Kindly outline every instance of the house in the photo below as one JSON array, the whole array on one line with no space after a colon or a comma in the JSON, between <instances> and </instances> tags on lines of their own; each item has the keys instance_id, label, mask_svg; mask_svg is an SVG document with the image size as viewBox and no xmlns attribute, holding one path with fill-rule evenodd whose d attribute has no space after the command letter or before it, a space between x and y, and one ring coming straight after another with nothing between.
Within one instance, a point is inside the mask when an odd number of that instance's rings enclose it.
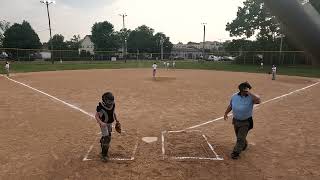
<instances>
[{"instance_id":1,"label":"house","mask_svg":"<svg viewBox=\"0 0 320 180\"><path fill-rule=\"evenodd\" d=\"M82 52L80 51L85 51L90 53L92 56L94 53L94 44L91 39L92 36L90 35L86 35L83 40L80 41L79 55Z\"/></svg>"},{"instance_id":2,"label":"house","mask_svg":"<svg viewBox=\"0 0 320 180\"><path fill-rule=\"evenodd\" d=\"M178 47L176 46L172 48L171 53L171 57L173 57L175 59L197 59L201 57L202 55L202 51L196 48L190 47Z\"/></svg>"},{"instance_id":3,"label":"house","mask_svg":"<svg viewBox=\"0 0 320 180\"><path fill-rule=\"evenodd\" d=\"M201 43L192 42L188 42L187 45L187 47L192 48L202 49L201 45L199 44Z\"/></svg>"},{"instance_id":4,"label":"house","mask_svg":"<svg viewBox=\"0 0 320 180\"><path fill-rule=\"evenodd\" d=\"M213 50L218 50L223 47L223 44L219 42L215 41L206 41L203 43L204 42L200 42L200 46L198 46L202 49L204 46L204 49L212 51Z\"/></svg>"}]
</instances>

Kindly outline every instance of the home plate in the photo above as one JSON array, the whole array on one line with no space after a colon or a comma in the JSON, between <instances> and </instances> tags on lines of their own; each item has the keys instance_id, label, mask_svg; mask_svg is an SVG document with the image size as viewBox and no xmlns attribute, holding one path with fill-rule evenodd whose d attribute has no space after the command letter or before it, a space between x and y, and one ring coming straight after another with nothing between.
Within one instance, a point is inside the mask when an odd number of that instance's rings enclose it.
<instances>
[{"instance_id":1,"label":"home plate","mask_svg":"<svg viewBox=\"0 0 320 180\"><path fill-rule=\"evenodd\" d=\"M159 139L156 137L144 137L141 139L145 142L150 143L157 141Z\"/></svg>"}]
</instances>

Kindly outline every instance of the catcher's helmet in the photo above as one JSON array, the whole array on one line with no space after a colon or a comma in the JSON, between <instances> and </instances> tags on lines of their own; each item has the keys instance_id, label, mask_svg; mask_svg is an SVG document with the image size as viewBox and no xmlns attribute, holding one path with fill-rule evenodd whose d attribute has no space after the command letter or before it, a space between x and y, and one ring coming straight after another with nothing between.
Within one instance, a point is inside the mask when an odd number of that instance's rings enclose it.
<instances>
[{"instance_id":1,"label":"catcher's helmet","mask_svg":"<svg viewBox=\"0 0 320 180\"><path fill-rule=\"evenodd\" d=\"M111 92L107 92L103 94L102 97L102 101L104 104L105 105L108 107L111 107L114 103L114 97L112 93Z\"/></svg>"}]
</instances>

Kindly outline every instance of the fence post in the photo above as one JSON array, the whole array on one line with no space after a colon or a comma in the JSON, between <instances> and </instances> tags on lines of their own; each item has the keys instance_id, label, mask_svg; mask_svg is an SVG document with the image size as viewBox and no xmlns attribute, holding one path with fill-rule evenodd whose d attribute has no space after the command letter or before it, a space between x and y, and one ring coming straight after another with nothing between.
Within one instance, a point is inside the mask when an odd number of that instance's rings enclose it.
<instances>
[{"instance_id":1,"label":"fence post","mask_svg":"<svg viewBox=\"0 0 320 180\"><path fill-rule=\"evenodd\" d=\"M254 54L252 57L252 64L254 65L255 64L254 61Z\"/></svg>"},{"instance_id":2,"label":"fence post","mask_svg":"<svg viewBox=\"0 0 320 180\"><path fill-rule=\"evenodd\" d=\"M18 50L18 48L16 48L17 55L17 59L19 62Z\"/></svg>"}]
</instances>

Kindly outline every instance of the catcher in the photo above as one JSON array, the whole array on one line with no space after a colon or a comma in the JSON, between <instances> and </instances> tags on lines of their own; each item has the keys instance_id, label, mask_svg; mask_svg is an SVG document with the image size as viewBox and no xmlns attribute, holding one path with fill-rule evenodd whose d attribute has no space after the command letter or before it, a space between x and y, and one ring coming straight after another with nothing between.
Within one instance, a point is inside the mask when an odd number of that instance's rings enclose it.
<instances>
[{"instance_id":1,"label":"catcher","mask_svg":"<svg viewBox=\"0 0 320 180\"><path fill-rule=\"evenodd\" d=\"M115 106L114 97L112 93L111 92L107 92L102 95L102 102L99 102L97 107L96 109L96 113L95 118L101 129L101 132L102 136L100 140L101 146L101 158L104 162L108 160L108 153L109 147L111 140L112 124L115 120L116 121L115 128L118 133L121 133L121 125L117 118L115 111Z\"/></svg>"}]
</instances>

